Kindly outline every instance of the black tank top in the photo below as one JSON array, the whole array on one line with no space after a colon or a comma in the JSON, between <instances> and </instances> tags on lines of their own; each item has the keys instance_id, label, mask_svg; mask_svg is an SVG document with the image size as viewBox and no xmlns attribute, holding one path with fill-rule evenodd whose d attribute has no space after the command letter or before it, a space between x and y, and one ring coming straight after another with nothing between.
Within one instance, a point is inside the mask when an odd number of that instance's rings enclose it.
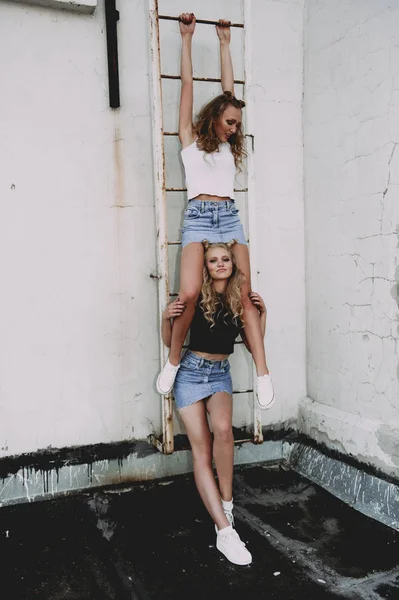
<instances>
[{"instance_id":1,"label":"black tank top","mask_svg":"<svg viewBox=\"0 0 399 600\"><path fill-rule=\"evenodd\" d=\"M232 354L234 350L234 342L243 327L239 319L234 320L229 312L228 314L226 309L221 302L218 303L216 313L214 316L215 324L212 328L210 322L205 318L200 303L201 297L196 306L195 312L190 329L190 336L189 349L193 351L205 352L211 354Z\"/></svg>"}]
</instances>

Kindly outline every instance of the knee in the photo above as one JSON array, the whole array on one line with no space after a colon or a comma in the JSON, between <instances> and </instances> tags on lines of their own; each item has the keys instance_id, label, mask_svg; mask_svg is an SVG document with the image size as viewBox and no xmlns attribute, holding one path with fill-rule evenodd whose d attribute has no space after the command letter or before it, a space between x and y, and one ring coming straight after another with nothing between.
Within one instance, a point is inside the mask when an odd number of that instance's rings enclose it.
<instances>
[{"instance_id":1,"label":"knee","mask_svg":"<svg viewBox=\"0 0 399 600\"><path fill-rule=\"evenodd\" d=\"M205 432L202 435L189 438L192 454L193 459L197 461L202 461L207 462L212 460L212 440L210 431L209 430Z\"/></svg>"},{"instance_id":2,"label":"knee","mask_svg":"<svg viewBox=\"0 0 399 600\"><path fill-rule=\"evenodd\" d=\"M209 467L212 463L212 458L211 447L202 447L192 447L192 455L193 461L197 467L204 468Z\"/></svg>"},{"instance_id":3,"label":"knee","mask_svg":"<svg viewBox=\"0 0 399 600\"><path fill-rule=\"evenodd\" d=\"M213 431L215 440L219 442L226 443L233 443L234 439L232 429L231 422L227 421L226 422L222 422L215 426Z\"/></svg>"}]
</instances>

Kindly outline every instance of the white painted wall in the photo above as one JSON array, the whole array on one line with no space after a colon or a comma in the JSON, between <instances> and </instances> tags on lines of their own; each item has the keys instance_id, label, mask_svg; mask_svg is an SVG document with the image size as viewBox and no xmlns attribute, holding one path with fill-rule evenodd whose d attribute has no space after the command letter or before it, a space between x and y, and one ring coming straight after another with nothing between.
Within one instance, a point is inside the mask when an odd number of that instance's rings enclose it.
<instances>
[{"instance_id":1,"label":"white painted wall","mask_svg":"<svg viewBox=\"0 0 399 600\"><path fill-rule=\"evenodd\" d=\"M95 9L97 5L97 0L10 0L10 1L37 6L49 7L73 12L84 13L92 13Z\"/></svg>"},{"instance_id":2,"label":"white painted wall","mask_svg":"<svg viewBox=\"0 0 399 600\"><path fill-rule=\"evenodd\" d=\"M0 36L2 40L0 71L3 84L0 105L2 140L0 148L1 179L0 258L2 289L0 300L0 441L3 455L32 451L50 446L55 447L113 441L146 435L160 421L154 382L158 358L156 322L156 281L149 277L156 270L154 241L153 187L151 173L151 125L148 80L148 2L124 2L120 31L120 71L122 107L117 113L109 109L104 13L100 8L91 16L4 2L0 3Z\"/></svg>"},{"instance_id":3,"label":"white painted wall","mask_svg":"<svg viewBox=\"0 0 399 600\"><path fill-rule=\"evenodd\" d=\"M359 0L349 1L307 0L305 31L305 100L304 105L307 268L308 368L308 398L301 406L303 430L329 446L371 463L390 473L399 474L398 434L399 430L398 337L398 282L399 150L399 2L386 0Z\"/></svg>"},{"instance_id":4,"label":"white painted wall","mask_svg":"<svg viewBox=\"0 0 399 600\"><path fill-rule=\"evenodd\" d=\"M266 300L268 311L266 346L269 367L274 379L278 401L271 410L263 413L263 423L276 422L296 423L299 399L306 394L305 366L306 352L304 233L302 105L303 77L303 22L304 0L273 1L261 2L253 0L253 15L252 19L253 47L252 58L254 93L255 153L257 245L257 264L259 272L259 291Z\"/></svg>"},{"instance_id":5,"label":"white painted wall","mask_svg":"<svg viewBox=\"0 0 399 600\"><path fill-rule=\"evenodd\" d=\"M0 456L8 456L40 449L144 438L160 428L160 402L154 384L159 365L157 290L155 249L155 227L149 73L148 0L118 0L121 110L109 109L104 11L101 3L90 16L4 1L0 3L0 73L3 84L0 102L2 141L0 148L0 268L3 290L0 296ZM255 118L257 255L259 268L259 291L264 295L269 311L267 349L279 399L278 406L264 416L264 423L290 421L296 418L298 399L305 394L305 357L301 99L302 95L302 0L289 2L253 2L252 24L253 36L252 56L255 100ZM241 0L208 4L167 1L169 15L191 9L204 19L243 15ZM215 33L196 36L196 67L219 71ZM165 23L172 38L164 45L163 62L178 74L177 22ZM246 384L251 364L241 350L233 358L233 370L239 383ZM236 407L235 424L251 423L250 397ZM176 89L171 89L165 115L172 125L177 110ZM237 78L244 70L238 35L235 62ZM176 158L176 149L167 152L167 160ZM241 203L245 221L245 196ZM170 219L171 231L177 221Z\"/></svg>"}]
</instances>

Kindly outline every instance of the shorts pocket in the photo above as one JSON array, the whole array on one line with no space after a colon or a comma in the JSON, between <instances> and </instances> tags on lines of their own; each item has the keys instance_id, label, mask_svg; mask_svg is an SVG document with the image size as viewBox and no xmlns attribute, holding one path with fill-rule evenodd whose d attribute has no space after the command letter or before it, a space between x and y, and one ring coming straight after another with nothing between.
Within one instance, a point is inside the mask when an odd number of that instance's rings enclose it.
<instances>
[{"instance_id":1,"label":"shorts pocket","mask_svg":"<svg viewBox=\"0 0 399 600\"><path fill-rule=\"evenodd\" d=\"M233 204L230 208L230 212L232 216L237 216L239 213L239 209L234 205Z\"/></svg>"},{"instance_id":2,"label":"shorts pocket","mask_svg":"<svg viewBox=\"0 0 399 600\"><path fill-rule=\"evenodd\" d=\"M187 220L192 220L198 218L200 214L200 212L198 208L193 207L191 208L189 207L185 210L184 215L184 219Z\"/></svg>"},{"instance_id":3,"label":"shorts pocket","mask_svg":"<svg viewBox=\"0 0 399 600\"><path fill-rule=\"evenodd\" d=\"M230 364L229 362L221 368L222 373L226 374L230 373Z\"/></svg>"},{"instance_id":4,"label":"shorts pocket","mask_svg":"<svg viewBox=\"0 0 399 600\"><path fill-rule=\"evenodd\" d=\"M184 368L190 370L197 370L198 368L198 363L195 359L190 356L185 355L181 361L180 366Z\"/></svg>"}]
</instances>

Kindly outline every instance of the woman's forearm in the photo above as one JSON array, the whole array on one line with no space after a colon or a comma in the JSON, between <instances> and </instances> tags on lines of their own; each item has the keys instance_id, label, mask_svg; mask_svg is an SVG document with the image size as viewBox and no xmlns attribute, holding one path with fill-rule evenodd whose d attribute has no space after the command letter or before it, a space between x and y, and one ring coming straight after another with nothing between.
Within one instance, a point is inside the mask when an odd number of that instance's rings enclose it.
<instances>
[{"instance_id":1,"label":"woman's forearm","mask_svg":"<svg viewBox=\"0 0 399 600\"><path fill-rule=\"evenodd\" d=\"M182 38L181 69L181 90L179 116L179 124L178 129L180 142L186 146L192 143L192 123L193 101L193 87L192 64L191 54L192 38L192 34L184 34Z\"/></svg>"},{"instance_id":2,"label":"woman's forearm","mask_svg":"<svg viewBox=\"0 0 399 600\"><path fill-rule=\"evenodd\" d=\"M188 34L182 36L182 41L181 64L181 80L182 84L187 83L192 83L193 79L192 68L192 35Z\"/></svg>"},{"instance_id":3,"label":"woman's forearm","mask_svg":"<svg viewBox=\"0 0 399 600\"><path fill-rule=\"evenodd\" d=\"M230 45L226 42L221 42L220 45L221 72L221 83L223 92L229 91L234 95L234 81L233 68L230 50Z\"/></svg>"}]
</instances>

